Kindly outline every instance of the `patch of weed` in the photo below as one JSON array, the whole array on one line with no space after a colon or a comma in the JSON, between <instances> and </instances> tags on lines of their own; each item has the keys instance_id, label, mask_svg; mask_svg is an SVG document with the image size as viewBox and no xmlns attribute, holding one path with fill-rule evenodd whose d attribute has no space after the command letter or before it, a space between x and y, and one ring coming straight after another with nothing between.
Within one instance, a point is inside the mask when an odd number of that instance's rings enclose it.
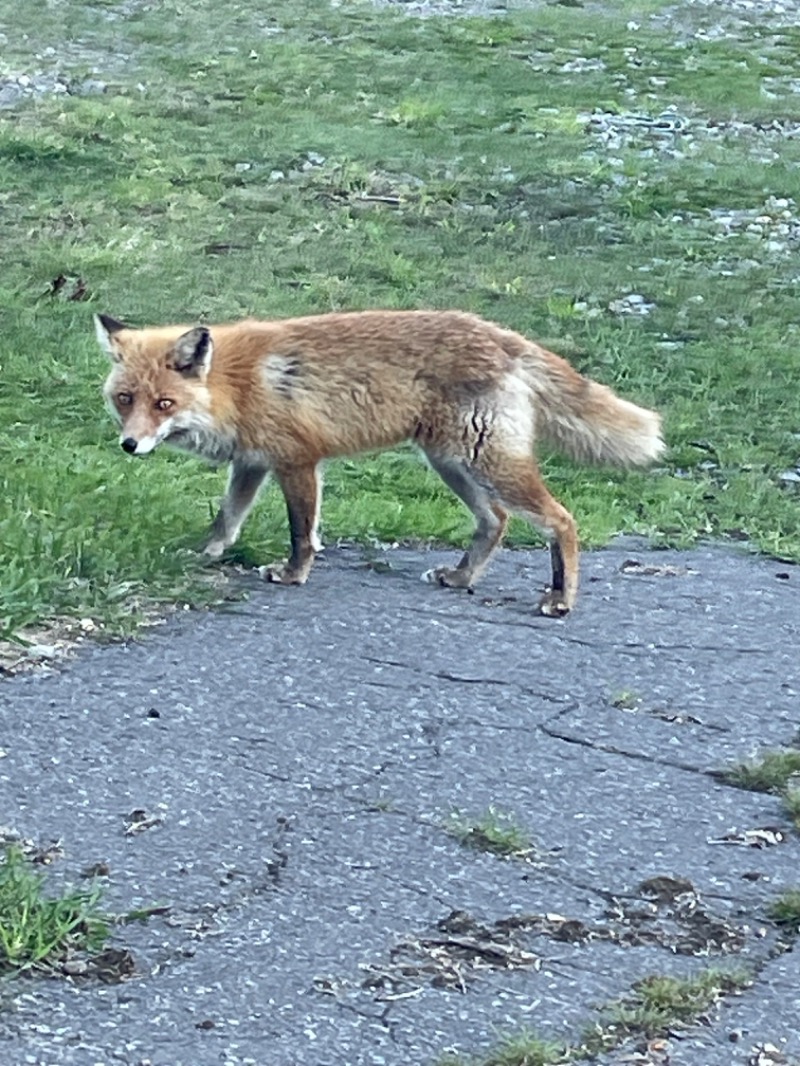
<instances>
[{"instance_id":1,"label":"patch of weed","mask_svg":"<svg viewBox=\"0 0 800 1066\"><path fill-rule=\"evenodd\" d=\"M36 969L52 969L75 953L93 953L100 949L108 936L109 920L100 909L101 888L95 886L83 891L71 889L61 896L51 898L44 890L44 876L35 872L19 847L9 846L0 864L0 974L15 974Z\"/></svg>"},{"instance_id":2,"label":"patch of weed","mask_svg":"<svg viewBox=\"0 0 800 1066\"><path fill-rule=\"evenodd\" d=\"M532 1031L525 1030L519 1033L507 1036L493 1049L486 1054L476 1057L446 1056L440 1060L440 1066L559 1066L570 1061L570 1049L542 1038Z\"/></svg>"},{"instance_id":3,"label":"patch of weed","mask_svg":"<svg viewBox=\"0 0 800 1066\"><path fill-rule=\"evenodd\" d=\"M441 1066L551 1066L588 1061L629 1041L642 1038L649 1041L688 1027L704 1018L712 1008L727 996L736 994L753 984L751 977L743 972L710 969L693 977L681 978L653 975L635 983L630 994L601 1008L599 1019L585 1034L581 1042L573 1045L561 1045L545 1040L528 1030L507 1037L496 1047L484 1055L470 1057L450 1056L441 1060ZM800 919L800 902L796 910Z\"/></svg>"},{"instance_id":4,"label":"patch of weed","mask_svg":"<svg viewBox=\"0 0 800 1066\"><path fill-rule=\"evenodd\" d=\"M800 788L799 787L789 788L783 793L782 799L784 810L791 820L795 828L800 830Z\"/></svg>"},{"instance_id":5,"label":"patch of weed","mask_svg":"<svg viewBox=\"0 0 800 1066\"><path fill-rule=\"evenodd\" d=\"M739 764L718 772L717 776L728 784L747 790L776 794L780 796L784 811L796 829L800 830L800 751L792 749L782 751L768 752L759 759L746 763Z\"/></svg>"},{"instance_id":6,"label":"patch of weed","mask_svg":"<svg viewBox=\"0 0 800 1066\"><path fill-rule=\"evenodd\" d=\"M641 704L641 697L635 692L631 690L622 689L612 695L611 704L615 708L623 710L634 710Z\"/></svg>"},{"instance_id":7,"label":"patch of weed","mask_svg":"<svg viewBox=\"0 0 800 1066\"><path fill-rule=\"evenodd\" d=\"M491 806L479 819L471 820L459 814L453 814L446 824L447 831L463 845L478 850L486 851L504 857L525 857L534 849L530 836L522 827L518 826L510 815L503 813Z\"/></svg>"},{"instance_id":8,"label":"patch of weed","mask_svg":"<svg viewBox=\"0 0 800 1066\"><path fill-rule=\"evenodd\" d=\"M711 1008L726 996L742 990L752 983L751 978L743 973L710 969L696 976L684 978L654 975L635 983L630 994L602 1008L600 1018L585 1036L583 1046L587 1053L594 1054L610 1050L631 1038L642 1037L649 1040L688 1026L704 1017Z\"/></svg>"},{"instance_id":9,"label":"patch of weed","mask_svg":"<svg viewBox=\"0 0 800 1066\"><path fill-rule=\"evenodd\" d=\"M742 763L719 772L719 777L727 783L741 789L771 793L780 793L785 791L793 778L800 777L800 750L766 752L760 759L747 763ZM793 808L798 804L796 792L790 802Z\"/></svg>"},{"instance_id":10,"label":"patch of weed","mask_svg":"<svg viewBox=\"0 0 800 1066\"><path fill-rule=\"evenodd\" d=\"M772 905L769 910L769 916L778 924L784 927L794 935L800 934L800 889L790 889L783 893Z\"/></svg>"}]
</instances>

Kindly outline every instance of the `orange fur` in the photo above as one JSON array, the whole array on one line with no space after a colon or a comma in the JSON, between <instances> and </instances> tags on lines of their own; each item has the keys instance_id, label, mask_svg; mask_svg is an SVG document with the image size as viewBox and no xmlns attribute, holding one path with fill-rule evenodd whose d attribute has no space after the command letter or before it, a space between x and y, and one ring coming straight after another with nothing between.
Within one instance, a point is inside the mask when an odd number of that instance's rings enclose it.
<instances>
[{"instance_id":1,"label":"orange fur","mask_svg":"<svg viewBox=\"0 0 800 1066\"><path fill-rule=\"evenodd\" d=\"M640 465L658 457L664 449L658 415L619 398L610 389L584 378L564 360L515 333L468 314L449 311L372 311L322 315L279 321L250 320L207 328L179 326L135 330L100 315L97 320L98 338L115 363L106 383L106 398L121 422L123 448L143 455L163 441L213 460L231 462L231 480L205 550L215 558L233 543L267 473L275 474L287 499L293 552L286 566L269 568L269 578L287 583L305 582L313 560L319 504L318 463L326 458L415 441L447 483L474 513L478 524L471 546L456 568L440 568L429 577L444 585L469 586L478 578L503 535L508 509L521 513L551 537L553 583L540 608L547 614L565 614L574 604L578 580L577 534L572 516L546 491L533 456L536 439L541 436L580 460Z\"/></svg>"}]
</instances>

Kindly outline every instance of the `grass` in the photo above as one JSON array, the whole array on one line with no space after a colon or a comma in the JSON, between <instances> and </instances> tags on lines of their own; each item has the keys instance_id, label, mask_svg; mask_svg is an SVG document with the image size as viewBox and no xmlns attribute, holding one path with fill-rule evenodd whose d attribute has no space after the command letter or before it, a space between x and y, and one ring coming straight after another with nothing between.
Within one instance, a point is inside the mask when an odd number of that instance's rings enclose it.
<instances>
[{"instance_id":1,"label":"grass","mask_svg":"<svg viewBox=\"0 0 800 1066\"><path fill-rule=\"evenodd\" d=\"M772 905L769 912L770 917L777 923L795 935L800 934L800 889L790 889L783 893Z\"/></svg>"},{"instance_id":2,"label":"grass","mask_svg":"<svg viewBox=\"0 0 800 1066\"><path fill-rule=\"evenodd\" d=\"M780 793L786 790L791 780L796 776L800 777L800 750L787 750L766 753L757 760L733 766L720 772L719 777L730 785L747 790L771 793Z\"/></svg>"},{"instance_id":3,"label":"grass","mask_svg":"<svg viewBox=\"0 0 800 1066\"><path fill-rule=\"evenodd\" d=\"M525 857L531 853L533 846L530 836L525 830L516 824L512 817L490 806L485 813L475 820L471 820L455 812L446 823L447 832L456 838L462 845L477 850L486 851L502 857Z\"/></svg>"},{"instance_id":4,"label":"grass","mask_svg":"<svg viewBox=\"0 0 800 1066\"><path fill-rule=\"evenodd\" d=\"M631 1041L640 1040L652 1041L682 1030L703 1019L713 1007L725 997L740 992L751 985L752 980L746 973L711 969L686 978L653 975L635 983L628 995L601 1008L597 1019L578 1044L564 1046L544 1039L534 1031L526 1030L505 1037L487 1053L467 1058L457 1056L441 1059L441 1066L555 1066L559 1064L595 1061L597 1057ZM800 913L800 905L795 901L795 919Z\"/></svg>"},{"instance_id":5,"label":"grass","mask_svg":"<svg viewBox=\"0 0 800 1066\"><path fill-rule=\"evenodd\" d=\"M52 970L76 953L93 953L99 951L107 938L110 920L99 908L101 889L95 886L83 891L72 889L57 897L46 895L44 887L45 876L36 873L19 848L8 847L0 865L0 975L8 976L36 970Z\"/></svg>"},{"instance_id":6,"label":"grass","mask_svg":"<svg viewBox=\"0 0 800 1066\"><path fill-rule=\"evenodd\" d=\"M746 974L712 968L695 976L683 978L653 975L635 983L630 994L602 1009L599 1020L586 1035L583 1046L587 1053L594 1055L614 1048L632 1038L656 1039L685 1028L699 1020L724 997L749 987L753 980Z\"/></svg>"},{"instance_id":7,"label":"grass","mask_svg":"<svg viewBox=\"0 0 800 1066\"><path fill-rule=\"evenodd\" d=\"M107 84L102 95L41 94L4 114L0 137L0 236L5 255L0 290L0 528L0 638L60 615L92 617L113 632L133 627L154 601L202 604L225 593L194 553L225 475L166 451L140 463L124 458L98 394L107 367L94 342L89 314L99 309L135 323L284 315L363 307L458 307L475 311L553 344L583 371L664 412L670 451L665 465L644 474L589 470L545 455L544 476L578 519L584 544L596 545L625 530L683 546L708 536L732 537L787 559L800 559L796 493L780 476L799 462L795 266L779 214L800 204L800 141L763 131L770 121L800 119L800 97L782 88L793 75L798 31L751 26L732 39L683 41L646 17L660 5L643 0L608 10L552 6L499 19L449 18L418 20L356 0L335 7L322 0L258 4L166 1L157 7L107 0L92 7L69 0L39 11L34 28L21 5L5 14L2 73L31 74L56 69L77 88L90 76ZM470 530L467 514L407 448L389 455L332 463L326 476L323 534L365 541L421 538L462 545ZM590 111L659 113L672 105L691 120L693 133L660 140L642 128L609 147L585 120ZM287 537L282 500L271 489L249 521L231 560L249 566L284 553ZM646 317L615 314L608 305L628 292L640 293L655 306ZM513 524L510 544L536 543L527 525ZM721 226L714 211L747 215ZM593 62L576 74L576 56Z\"/></svg>"},{"instance_id":8,"label":"grass","mask_svg":"<svg viewBox=\"0 0 800 1066\"><path fill-rule=\"evenodd\" d=\"M800 788L787 788L782 796L784 809L796 829L800 830Z\"/></svg>"},{"instance_id":9,"label":"grass","mask_svg":"<svg viewBox=\"0 0 800 1066\"><path fill-rule=\"evenodd\" d=\"M780 795L784 811L796 829L800 830L800 757L800 751L793 749L781 751L767 752L757 760L732 766L719 772L719 778L729 784L746 790L772 793Z\"/></svg>"},{"instance_id":10,"label":"grass","mask_svg":"<svg viewBox=\"0 0 800 1066\"><path fill-rule=\"evenodd\" d=\"M545 1040L533 1031L526 1030L516 1034L507 1036L493 1049L484 1056L466 1059L460 1056L447 1056L440 1060L440 1066L558 1066L569 1061L570 1050L551 1041Z\"/></svg>"},{"instance_id":11,"label":"grass","mask_svg":"<svg viewBox=\"0 0 800 1066\"><path fill-rule=\"evenodd\" d=\"M623 710L634 710L641 704L641 698L634 690L622 689L612 694L611 699L611 706Z\"/></svg>"}]
</instances>

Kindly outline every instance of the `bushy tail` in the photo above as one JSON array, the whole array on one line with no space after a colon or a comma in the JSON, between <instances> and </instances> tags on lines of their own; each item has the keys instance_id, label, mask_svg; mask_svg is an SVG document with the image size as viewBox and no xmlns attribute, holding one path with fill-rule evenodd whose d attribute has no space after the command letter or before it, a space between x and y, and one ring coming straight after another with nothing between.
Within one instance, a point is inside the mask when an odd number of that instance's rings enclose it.
<instances>
[{"instance_id":1,"label":"bushy tail","mask_svg":"<svg viewBox=\"0 0 800 1066\"><path fill-rule=\"evenodd\" d=\"M584 377L560 357L536 346L524 361L524 375L531 389L536 419L536 433L559 450L579 461L591 463L607 463L619 466L644 465L660 457L666 449L661 433L661 418L656 412L640 407L618 396L609 388Z\"/></svg>"}]
</instances>

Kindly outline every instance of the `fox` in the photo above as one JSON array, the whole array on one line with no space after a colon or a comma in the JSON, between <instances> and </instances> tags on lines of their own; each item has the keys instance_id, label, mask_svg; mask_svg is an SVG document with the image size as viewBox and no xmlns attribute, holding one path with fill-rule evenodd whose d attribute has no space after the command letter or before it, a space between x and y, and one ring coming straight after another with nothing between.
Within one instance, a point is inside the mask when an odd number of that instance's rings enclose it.
<instances>
[{"instance_id":1,"label":"fox","mask_svg":"<svg viewBox=\"0 0 800 1066\"><path fill-rule=\"evenodd\" d=\"M217 325L190 324L135 328L102 313L94 316L97 339L112 363L104 388L106 402L121 427L120 447L132 456L146 456L165 443L217 464L230 464L227 488L202 547L206 555L217 560L234 544L268 474L276 480L285 498L290 534L289 559L260 569L266 580L286 585L304 585L320 549L321 465L327 459L415 443L432 468L474 515L474 534L459 563L426 571L422 579L449 588L472 589L502 541L510 513L518 514L546 536L550 550L551 579L537 608L542 615L561 618L574 608L579 584L579 548L576 521L545 487L535 456L536 441L543 440L577 461L626 467L651 463L665 452L660 415L620 397L610 388L580 374L568 361L516 332L466 312L451 310L364 310L273 320L248 319Z\"/></svg>"}]
</instances>

